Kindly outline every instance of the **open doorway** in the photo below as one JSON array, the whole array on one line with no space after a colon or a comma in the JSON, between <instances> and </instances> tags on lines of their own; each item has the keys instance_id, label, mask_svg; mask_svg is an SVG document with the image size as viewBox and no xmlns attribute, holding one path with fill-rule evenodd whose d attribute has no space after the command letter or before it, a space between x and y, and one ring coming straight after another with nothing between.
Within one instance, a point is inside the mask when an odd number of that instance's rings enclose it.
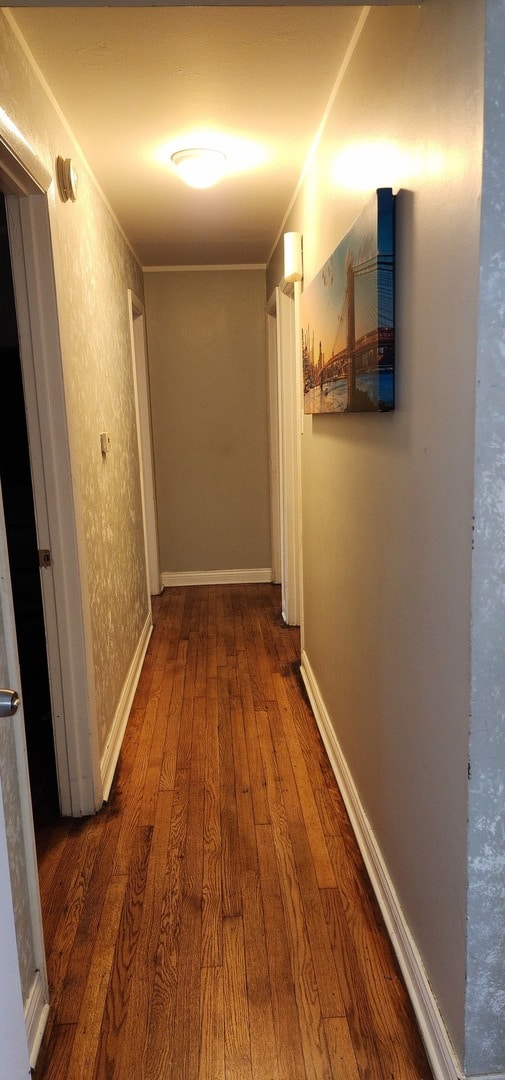
<instances>
[{"instance_id":1,"label":"open doorway","mask_svg":"<svg viewBox=\"0 0 505 1080\"><path fill-rule=\"evenodd\" d=\"M0 477L2 488L21 677L32 804L35 824L41 824L58 813L59 808L45 630L40 579L39 558L21 363L19 348L5 204L4 196L0 194L0 294L1 300L0 339L1 372L4 404L0 445Z\"/></svg>"}]
</instances>

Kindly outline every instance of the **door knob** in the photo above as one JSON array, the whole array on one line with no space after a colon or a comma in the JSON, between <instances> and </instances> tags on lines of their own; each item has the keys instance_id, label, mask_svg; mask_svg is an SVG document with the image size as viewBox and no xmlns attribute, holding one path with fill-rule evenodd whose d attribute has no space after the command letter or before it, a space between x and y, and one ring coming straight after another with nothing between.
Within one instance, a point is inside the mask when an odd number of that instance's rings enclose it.
<instances>
[{"instance_id":1,"label":"door knob","mask_svg":"<svg viewBox=\"0 0 505 1080\"><path fill-rule=\"evenodd\" d=\"M11 689L0 689L0 718L11 716L15 714L20 703L20 700L17 692Z\"/></svg>"}]
</instances>

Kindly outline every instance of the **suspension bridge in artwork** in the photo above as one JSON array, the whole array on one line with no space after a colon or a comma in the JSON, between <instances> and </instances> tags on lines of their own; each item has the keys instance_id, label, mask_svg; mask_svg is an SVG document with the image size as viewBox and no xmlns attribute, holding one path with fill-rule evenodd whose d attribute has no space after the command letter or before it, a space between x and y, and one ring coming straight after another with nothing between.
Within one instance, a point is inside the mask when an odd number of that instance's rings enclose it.
<instances>
[{"instance_id":1,"label":"suspension bridge in artwork","mask_svg":"<svg viewBox=\"0 0 505 1080\"><path fill-rule=\"evenodd\" d=\"M320 341L316 356L314 334L309 328L302 332L302 351L305 403L305 412L344 411L387 411L393 407L394 333L394 272L392 255L377 255L359 264L354 264L350 256L347 261L345 290L341 310L337 317L333 348L329 357L325 356ZM362 328L356 337L357 324Z\"/></svg>"}]
</instances>

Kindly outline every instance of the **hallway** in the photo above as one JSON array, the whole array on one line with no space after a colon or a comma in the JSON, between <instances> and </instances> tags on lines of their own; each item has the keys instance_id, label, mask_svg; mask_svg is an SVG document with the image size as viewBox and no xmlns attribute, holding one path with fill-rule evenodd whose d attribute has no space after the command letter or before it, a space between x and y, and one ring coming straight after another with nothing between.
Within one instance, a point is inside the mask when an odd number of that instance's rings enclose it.
<instances>
[{"instance_id":1,"label":"hallway","mask_svg":"<svg viewBox=\"0 0 505 1080\"><path fill-rule=\"evenodd\" d=\"M431 1075L396 963L298 674L299 633L281 622L279 588L269 585L170 588L154 600L154 628L108 805L95 818L61 821L40 829L37 837L41 891L52 1008L34 1080L286 1080L428 1080Z\"/></svg>"}]
</instances>

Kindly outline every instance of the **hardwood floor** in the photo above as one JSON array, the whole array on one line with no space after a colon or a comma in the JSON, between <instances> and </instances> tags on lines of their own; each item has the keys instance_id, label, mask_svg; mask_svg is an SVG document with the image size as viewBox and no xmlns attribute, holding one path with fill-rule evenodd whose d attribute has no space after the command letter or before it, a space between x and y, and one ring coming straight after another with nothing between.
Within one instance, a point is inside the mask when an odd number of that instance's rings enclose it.
<instances>
[{"instance_id":1,"label":"hardwood floor","mask_svg":"<svg viewBox=\"0 0 505 1080\"><path fill-rule=\"evenodd\" d=\"M298 673L299 634L281 622L279 589L268 585L168 589L155 602L155 627L129 722L110 801L96 817L79 821L60 820L38 832L40 878L52 1008L35 1075L36 1080L419 1080L429 1080L431 1074L396 963Z\"/></svg>"}]
</instances>

